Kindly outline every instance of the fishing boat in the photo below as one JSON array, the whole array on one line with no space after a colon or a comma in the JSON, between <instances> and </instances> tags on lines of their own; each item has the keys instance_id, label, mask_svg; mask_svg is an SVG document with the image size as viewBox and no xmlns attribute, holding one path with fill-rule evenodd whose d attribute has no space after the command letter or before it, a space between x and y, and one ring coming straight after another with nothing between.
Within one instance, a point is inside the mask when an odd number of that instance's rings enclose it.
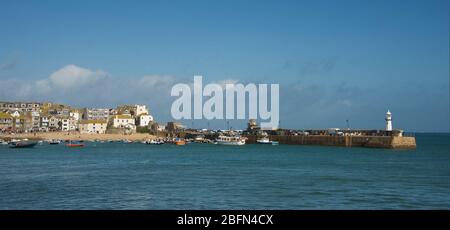
<instances>
[{"instance_id":1,"label":"fishing boat","mask_svg":"<svg viewBox=\"0 0 450 230\"><path fill-rule=\"evenodd\" d=\"M177 145L185 145L186 143L187 142L183 139L177 138L176 140L175 138L174 144Z\"/></svg>"},{"instance_id":2,"label":"fishing boat","mask_svg":"<svg viewBox=\"0 0 450 230\"><path fill-rule=\"evenodd\" d=\"M245 145L247 139L240 136L228 136L220 135L216 140L216 144L223 145L236 145L240 146L241 145Z\"/></svg>"},{"instance_id":3,"label":"fishing boat","mask_svg":"<svg viewBox=\"0 0 450 230\"><path fill-rule=\"evenodd\" d=\"M11 142L9 147L12 148L31 148L35 146L38 142L30 141L17 141L15 142Z\"/></svg>"},{"instance_id":4,"label":"fishing boat","mask_svg":"<svg viewBox=\"0 0 450 230\"><path fill-rule=\"evenodd\" d=\"M262 137L261 139L257 139L256 142L256 143L261 144L277 145L280 143L277 141L272 141L267 137Z\"/></svg>"}]
</instances>

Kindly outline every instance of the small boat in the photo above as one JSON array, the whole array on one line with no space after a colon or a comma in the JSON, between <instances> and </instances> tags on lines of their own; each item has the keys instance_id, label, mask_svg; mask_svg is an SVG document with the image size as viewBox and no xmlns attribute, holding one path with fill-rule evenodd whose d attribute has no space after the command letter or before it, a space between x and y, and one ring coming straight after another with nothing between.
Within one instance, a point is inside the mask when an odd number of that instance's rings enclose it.
<instances>
[{"instance_id":1,"label":"small boat","mask_svg":"<svg viewBox=\"0 0 450 230\"><path fill-rule=\"evenodd\" d=\"M178 138L176 140L175 138L174 144L177 145L185 145L186 143L186 141L182 139Z\"/></svg>"},{"instance_id":2,"label":"small boat","mask_svg":"<svg viewBox=\"0 0 450 230\"><path fill-rule=\"evenodd\" d=\"M51 145L56 145L61 143L61 141L59 140L51 140L47 142Z\"/></svg>"},{"instance_id":3,"label":"small boat","mask_svg":"<svg viewBox=\"0 0 450 230\"><path fill-rule=\"evenodd\" d=\"M151 141L146 141L146 144L153 145L160 145L164 144L164 141L160 140L149 140Z\"/></svg>"},{"instance_id":4,"label":"small boat","mask_svg":"<svg viewBox=\"0 0 450 230\"><path fill-rule=\"evenodd\" d=\"M221 135L216 139L216 143L220 145L236 145L240 146L241 145L245 145L246 141L246 139L239 136L227 136Z\"/></svg>"},{"instance_id":5,"label":"small boat","mask_svg":"<svg viewBox=\"0 0 450 230\"><path fill-rule=\"evenodd\" d=\"M0 145L8 145L8 142L3 140L0 140Z\"/></svg>"},{"instance_id":6,"label":"small boat","mask_svg":"<svg viewBox=\"0 0 450 230\"><path fill-rule=\"evenodd\" d=\"M266 144L275 145L279 145L279 142L277 141L269 141L271 140L267 137L262 137L262 138L257 140L256 142L259 144Z\"/></svg>"},{"instance_id":7,"label":"small boat","mask_svg":"<svg viewBox=\"0 0 450 230\"><path fill-rule=\"evenodd\" d=\"M15 142L11 142L9 147L12 148L31 148L35 146L38 142L30 141L17 141Z\"/></svg>"},{"instance_id":8,"label":"small boat","mask_svg":"<svg viewBox=\"0 0 450 230\"><path fill-rule=\"evenodd\" d=\"M124 140L121 142L126 143L133 143L133 141L129 140Z\"/></svg>"},{"instance_id":9,"label":"small boat","mask_svg":"<svg viewBox=\"0 0 450 230\"><path fill-rule=\"evenodd\" d=\"M194 142L201 143L203 143L205 140L205 136L203 135L199 135L194 138Z\"/></svg>"},{"instance_id":10,"label":"small boat","mask_svg":"<svg viewBox=\"0 0 450 230\"><path fill-rule=\"evenodd\" d=\"M270 138L264 137L262 138L257 140L256 142L259 144L272 144L272 142L268 139Z\"/></svg>"},{"instance_id":11,"label":"small boat","mask_svg":"<svg viewBox=\"0 0 450 230\"><path fill-rule=\"evenodd\" d=\"M9 144L13 144L21 141L20 139L11 139L9 143ZM25 141L24 139L23 141Z\"/></svg>"},{"instance_id":12,"label":"small boat","mask_svg":"<svg viewBox=\"0 0 450 230\"><path fill-rule=\"evenodd\" d=\"M69 143L65 145L68 147L83 147L86 146L82 143L76 142L69 142Z\"/></svg>"}]
</instances>

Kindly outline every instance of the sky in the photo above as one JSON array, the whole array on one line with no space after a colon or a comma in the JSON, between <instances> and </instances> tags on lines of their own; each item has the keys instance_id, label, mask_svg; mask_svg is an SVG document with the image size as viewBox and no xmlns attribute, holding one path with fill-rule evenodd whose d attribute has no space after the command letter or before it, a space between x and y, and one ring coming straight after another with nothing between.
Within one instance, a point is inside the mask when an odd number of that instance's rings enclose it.
<instances>
[{"instance_id":1,"label":"sky","mask_svg":"<svg viewBox=\"0 0 450 230\"><path fill-rule=\"evenodd\" d=\"M146 104L157 121L164 122L172 120L170 113L171 104L176 98L170 96L170 88L177 83L191 83L194 75L202 75L205 83L221 83L226 82L280 84L280 124L281 128L313 129L336 127L345 128L347 119L351 128L383 129L385 125L385 114L388 109L392 112L394 128L415 132L449 132L449 1L401 1L348 1L282 1L195 1L116 1L86 0L43 1L0 0L0 101L17 101L22 100L59 102L79 107L114 107L119 104ZM189 127L202 128L208 123L213 128L226 128L226 121L186 121L182 122ZM230 126L239 129L245 128L246 120L230 120Z\"/></svg>"}]
</instances>

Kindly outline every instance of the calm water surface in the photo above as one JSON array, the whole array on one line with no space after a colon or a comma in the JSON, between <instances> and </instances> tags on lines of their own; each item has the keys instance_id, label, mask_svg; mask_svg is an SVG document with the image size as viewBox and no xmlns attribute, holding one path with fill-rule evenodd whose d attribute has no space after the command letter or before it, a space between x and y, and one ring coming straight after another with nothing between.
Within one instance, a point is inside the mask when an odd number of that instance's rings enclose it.
<instances>
[{"instance_id":1,"label":"calm water surface","mask_svg":"<svg viewBox=\"0 0 450 230\"><path fill-rule=\"evenodd\" d=\"M83 148L68 148L62 145L43 145L30 149L11 149L0 145L0 209L450 209L450 134L422 134L416 136L418 146L417 150L400 150L286 145L274 146L249 145L243 146L220 146L204 144L190 144L185 146L165 145L158 146L139 144L107 143L89 143Z\"/></svg>"}]
</instances>

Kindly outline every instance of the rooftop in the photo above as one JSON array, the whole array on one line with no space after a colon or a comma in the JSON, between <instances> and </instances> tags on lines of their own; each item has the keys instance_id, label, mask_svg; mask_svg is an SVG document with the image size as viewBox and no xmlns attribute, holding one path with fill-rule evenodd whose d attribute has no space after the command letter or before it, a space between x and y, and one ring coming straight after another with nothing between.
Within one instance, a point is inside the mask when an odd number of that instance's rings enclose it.
<instances>
[{"instance_id":1,"label":"rooftop","mask_svg":"<svg viewBox=\"0 0 450 230\"><path fill-rule=\"evenodd\" d=\"M131 115L121 114L123 115L116 115L115 118L118 119L132 119Z\"/></svg>"}]
</instances>

